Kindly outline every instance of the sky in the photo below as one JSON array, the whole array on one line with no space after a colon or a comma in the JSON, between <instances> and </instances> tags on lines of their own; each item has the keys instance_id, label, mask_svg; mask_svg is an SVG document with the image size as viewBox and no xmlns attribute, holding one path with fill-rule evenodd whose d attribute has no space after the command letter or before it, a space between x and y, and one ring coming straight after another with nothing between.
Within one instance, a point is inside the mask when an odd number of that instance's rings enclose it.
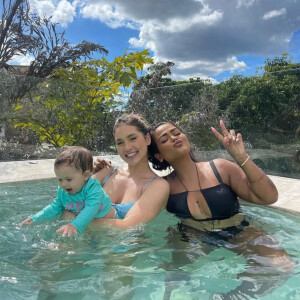
<instances>
[{"instance_id":1,"label":"sky","mask_svg":"<svg viewBox=\"0 0 300 300\"><path fill-rule=\"evenodd\" d=\"M39 15L53 15L52 20L60 24L60 29L65 31L65 37L71 44L77 44L85 40L103 45L109 52L108 59L112 60L126 52L148 49L155 62L163 62L171 61L176 64L172 69L172 78L176 80L187 80L193 76L220 82L229 78L236 74L248 76L255 75L258 67L263 66L266 58L280 57L284 52L288 52L294 62L300 62L300 0L115 0L30 0L31 8L37 11ZM14 59L13 63L20 64L26 64L31 57Z\"/></svg>"}]
</instances>

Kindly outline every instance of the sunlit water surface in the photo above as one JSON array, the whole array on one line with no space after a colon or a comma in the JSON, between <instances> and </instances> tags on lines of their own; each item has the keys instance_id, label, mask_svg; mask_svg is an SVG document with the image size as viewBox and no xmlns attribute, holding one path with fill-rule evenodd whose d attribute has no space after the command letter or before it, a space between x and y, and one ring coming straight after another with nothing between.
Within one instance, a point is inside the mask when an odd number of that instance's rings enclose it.
<instances>
[{"instance_id":1,"label":"sunlit water surface","mask_svg":"<svg viewBox=\"0 0 300 300\"><path fill-rule=\"evenodd\" d=\"M222 246L223 241L211 243L195 238L183 239L177 229L178 219L165 211L147 225L126 231L120 231L113 229L104 229L96 233L87 231L83 235L72 238L63 238L54 232L65 222L58 218L30 227L19 228L18 224L26 217L39 210L54 199L56 192L56 182L53 180L41 181L0 185L0 283L1 299L73 299L137 299L252 299L247 293L239 290L245 280L255 286L264 285L272 287L265 293L261 293L258 299L300 299L300 269L298 264L288 277L281 278L282 274L270 272L262 267L252 278L242 279L241 275L250 264L243 256L235 253L230 246L226 248ZM253 206L243 206L243 210L252 223L271 234L291 257L294 262L300 263L300 217L271 209Z\"/></svg>"}]
</instances>

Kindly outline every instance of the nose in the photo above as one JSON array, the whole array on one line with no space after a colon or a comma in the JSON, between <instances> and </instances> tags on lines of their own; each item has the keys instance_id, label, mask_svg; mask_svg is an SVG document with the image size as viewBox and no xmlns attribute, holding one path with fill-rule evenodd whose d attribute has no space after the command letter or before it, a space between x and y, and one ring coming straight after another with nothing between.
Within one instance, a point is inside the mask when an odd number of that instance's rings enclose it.
<instances>
[{"instance_id":1,"label":"nose","mask_svg":"<svg viewBox=\"0 0 300 300\"><path fill-rule=\"evenodd\" d=\"M129 142L125 142L124 145L124 150L127 151L131 149L131 144Z\"/></svg>"},{"instance_id":2,"label":"nose","mask_svg":"<svg viewBox=\"0 0 300 300\"><path fill-rule=\"evenodd\" d=\"M63 181L59 182L59 184L63 189L66 188L66 181Z\"/></svg>"}]
</instances>

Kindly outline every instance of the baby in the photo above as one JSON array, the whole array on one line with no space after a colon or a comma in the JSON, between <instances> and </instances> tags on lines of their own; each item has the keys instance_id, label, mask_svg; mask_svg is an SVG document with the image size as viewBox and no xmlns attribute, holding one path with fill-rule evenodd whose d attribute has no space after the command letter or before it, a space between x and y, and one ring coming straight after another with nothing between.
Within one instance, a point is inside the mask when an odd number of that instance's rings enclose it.
<instances>
[{"instance_id":1,"label":"baby","mask_svg":"<svg viewBox=\"0 0 300 300\"><path fill-rule=\"evenodd\" d=\"M64 237L78 233L82 233L88 224L95 218L115 218L115 210L112 208L110 199L102 188L98 180L91 177L93 165L93 157L91 152L83 147L75 146L71 146L62 151L57 157L54 164L54 170L59 184L56 198L52 203L44 208L39 212L21 222L20 226L27 224L31 225L33 223L49 219L60 214L65 210L73 212L75 216L71 223L63 226L56 231Z\"/></svg>"}]
</instances>

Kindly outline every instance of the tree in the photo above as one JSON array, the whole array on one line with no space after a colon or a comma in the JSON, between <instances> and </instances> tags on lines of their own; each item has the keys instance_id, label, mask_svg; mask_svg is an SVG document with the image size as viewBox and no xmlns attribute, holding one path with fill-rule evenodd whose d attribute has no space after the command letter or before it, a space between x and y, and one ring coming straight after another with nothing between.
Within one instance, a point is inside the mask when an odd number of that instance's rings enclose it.
<instances>
[{"instance_id":1,"label":"tree","mask_svg":"<svg viewBox=\"0 0 300 300\"><path fill-rule=\"evenodd\" d=\"M45 17L41 18L31 12L28 1L24 0L7 1L2 0L2 18L0 21L0 78L1 82L0 89L0 122L4 128L9 114L11 114L12 105L19 99L23 97L31 91L47 77L60 68L67 67L70 63L83 58L91 58L92 53L96 51L102 54L106 54L109 52L101 45L84 41L77 45L71 45L64 37L64 32L60 33L57 29L58 23L51 23L51 17L47 18ZM28 55L33 57L29 67L21 74L16 74L15 70L9 63L13 57L19 55ZM5 72L5 70L13 71L13 74Z\"/></svg>"},{"instance_id":2,"label":"tree","mask_svg":"<svg viewBox=\"0 0 300 300\"><path fill-rule=\"evenodd\" d=\"M72 46L64 37L65 32L58 32L57 27L59 24L51 22L51 17L47 18L42 18L30 12L29 1L25 0L6 1L2 0L2 17L0 25L0 69L11 69L9 62L14 56L23 55L28 55L33 57L29 67L22 72L22 76L16 76L14 90L11 101L15 101L16 99L24 96L30 89L35 87L37 82L41 81L33 78L45 78L50 75L59 68L67 67L71 62L85 58L90 59L92 53L96 51L102 54L107 54L108 52L102 45L84 41L82 43ZM8 99L0 98L2 102Z\"/></svg>"},{"instance_id":3,"label":"tree","mask_svg":"<svg viewBox=\"0 0 300 300\"><path fill-rule=\"evenodd\" d=\"M235 76L217 87L221 108L227 110L229 116L233 116L231 120L233 128L244 133L245 138L251 139L254 146L264 146L269 147L270 142L277 143L287 142L293 139L293 135L299 123L300 97L299 64L294 64L288 59L286 53L280 58L266 59L266 65L260 68L267 71L261 76L255 76L249 77Z\"/></svg>"},{"instance_id":4,"label":"tree","mask_svg":"<svg viewBox=\"0 0 300 300\"><path fill-rule=\"evenodd\" d=\"M211 131L211 127L219 128L219 120L222 119L229 126L229 119L226 113L221 111L219 107L218 99L216 91L214 87L208 84L200 93L194 96L190 106L189 112L182 116L181 120L177 123L181 126L188 135L191 141L195 146L196 150L212 150L217 148L219 144L218 140L214 136Z\"/></svg>"},{"instance_id":5,"label":"tree","mask_svg":"<svg viewBox=\"0 0 300 300\"><path fill-rule=\"evenodd\" d=\"M23 54L21 55L25 55L28 49L31 49L32 44L32 40L30 36L25 33L27 25L26 25L29 18L29 6L27 0L23 0L9 1L2 0L2 18L0 22L0 69L9 67L7 63L11 60L13 56Z\"/></svg>"},{"instance_id":6,"label":"tree","mask_svg":"<svg viewBox=\"0 0 300 300\"><path fill-rule=\"evenodd\" d=\"M118 100L120 86L130 87L132 81L137 83L137 71L142 70L145 63L151 63L148 50L140 52L125 54L121 57L116 57L112 63L108 62L105 58L87 61L82 63L76 62L72 63L68 68L63 68L54 73L52 78L49 78L46 82L41 85L40 89L29 98L20 100L16 107L15 122L16 126L23 128L27 128L34 132L40 137L40 141L45 141L49 142L55 146L59 146L76 144L85 146L91 149L99 149L106 150L112 143L112 123L114 119L114 113L122 105L122 101Z\"/></svg>"},{"instance_id":7,"label":"tree","mask_svg":"<svg viewBox=\"0 0 300 300\"><path fill-rule=\"evenodd\" d=\"M159 63L153 65L148 68L149 73L139 79L139 83L135 85L125 110L142 114L151 123L156 123L164 120L179 121L183 115L189 112L190 110L193 97L200 93L206 84L205 82L200 80L180 81L176 81L164 76L171 75L171 68L175 64L171 62Z\"/></svg>"},{"instance_id":8,"label":"tree","mask_svg":"<svg viewBox=\"0 0 300 300\"><path fill-rule=\"evenodd\" d=\"M233 101L238 97L244 84L248 80L247 77L245 77L241 75L234 75L229 79L220 83L214 87L216 91L218 96L220 109L225 111L227 108L231 103Z\"/></svg>"},{"instance_id":9,"label":"tree","mask_svg":"<svg viewBox=\"0 0 300 300\"><path fill-rule=\"evenodd\" d=\"M42 78L46 77L59 68L66 67L70 62L78 60L82 57L91 58L90 54L96 51L102 54L107 54L108 52L102 45L84 41L78 45L72 46L64 37L65 32L60 33L57 29L58 24L51 21L52 17L40 17L30 11L30 7L27 0L6 1L2 0L2 17L0 25L0 68L9 68L8 62L15 56L29 54L33 59L28 70L25 74L31 76Z\"/></svg>"},{"instance_id":10,"label":"tree","mask_svg":"<svg viewBox=\"0 0 300 300\"><path fill-rule=\"evenodd\" d=\"M42 78L45 78L60 68L66 68L70 63L80 59L81 57L91 59L91 53L96 51L102 54L107 54L108 52L102 45L84 41L74 46L69 43L64 37L65 32L59 33L57 30L57 23L52 23L51 18L41 18L34 15L30 19L30 29L34 42L35 46L28 52L33 55L34 59L30 64L28 71L25 75Z\"/></svg>"}]
</instances>

